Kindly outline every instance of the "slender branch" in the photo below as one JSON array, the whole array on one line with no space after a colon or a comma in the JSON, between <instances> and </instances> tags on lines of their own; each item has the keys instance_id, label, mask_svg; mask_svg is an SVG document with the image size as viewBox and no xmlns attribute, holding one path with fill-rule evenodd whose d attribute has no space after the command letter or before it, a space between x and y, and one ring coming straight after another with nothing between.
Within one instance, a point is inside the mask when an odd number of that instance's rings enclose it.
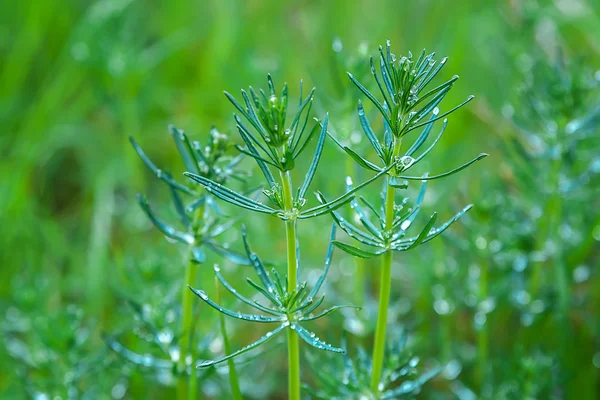
<instances>
[{"instance_id":1,"label":"slender branch","mask_svg":"<svg viewBox=\"0 0 600 400\"><path fill-rule=\"evenodd\" d=\"M181 314L182 316L180 350L179 358L177 364L178 379L177 386L177 400L197 399L197 375L194 367L195 363L195 352L191 350L194 345L193 336L193 310L194 294L187 288L194 285L197 272L197 264L193 257L193 248L194 244L192 243L189 248L185 273L185 283L182 289L182 300ZM192 226L195 226L204 213L204 204L196 210ZM188 382L187 365L186 360L189 354L191 358L192 369Z\"/></svg>"},{"instance_id":2,"label":"slender branch","mask_svg":"<svg viewBox=\"0 0 600 400\"><path fill-rule=\"evenodd\" d=\"M381 268L379 302L378 313L372 362L371 390L377 394L379 385L384 362L385 345L387 322L387 313L389 305L391 286L391 267L393 256L393 251L389 248L383 255ZM395 190L392 186L388 186L387 189L385 203L385 229L390 232L393 228L394 212L394 198ZM401 146L401 140L393 144L393 153L395 157L399 154Z\"/></svg>"},{"instance_id":3,"label":"slender branch","mask_svg":"<svg viewBox=\"0 0 600 400\"><path fill-rule=\"evenodd\" d=\"M299 340L297 334L292 330L288 328L288 400L300 400L300 371L299 348ZM298 261L296 257L296 218L290 218L285 221L286 231L287 255L287 264L288 292L296 289L297 285L297 265ZM293 208L292 186L290 172L280 172L284 199L284 207L286 212L291 212Z\"/></svg>"}]
</instances>

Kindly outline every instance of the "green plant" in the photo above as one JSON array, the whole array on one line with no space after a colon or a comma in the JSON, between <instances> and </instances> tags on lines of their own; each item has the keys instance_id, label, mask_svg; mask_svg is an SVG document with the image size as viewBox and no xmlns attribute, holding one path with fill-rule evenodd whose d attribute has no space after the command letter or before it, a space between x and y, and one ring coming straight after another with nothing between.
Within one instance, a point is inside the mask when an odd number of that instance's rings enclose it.
<instances>
[{"instance_id":1,"label":"green plant","mask_svg":"<svg viewBox=\"0 0 600 400\"><path fill-rule=\"evenodd\" d=\"M321 216L353 200L352 194L387 172L393 165L345 194L330 202L324 202L321 194L316 192L321 204L305 209L307 191L313 179L321 158L327 132L328 116L323 121L314 155L304 180L294 198L290 171L296 166L296 161L319 130L319 123L315 123L309 133L305 135L313 100L314 88L304 99L300 83L300 95L296 112L290 125L286 128L288 101L288 87L284 85L280 96L276 91L270 74L268 80L268 95L261 89L258 93L251 87L248 93L242 90L245 108L226 92L226 96L257 133L252 134L239 117L235 115L238 131L246 146L237 148L243 153L255 159L268 185L263 192L274 208L234 191L206 177L187 171L187 176L204 186L209 193L239 207L252 211L276 216L285 222L287 249L287 273L284 286L275 273L272 281L257 255L253 254L245 240L246 251L265 287L253 286L267 297L277 309L268 309L253 303L254 308L275 316L245 315L231 312L211 302L203 292L195 291L198 296L226 315L256 322L283 322L280 327L248 347L234 354L240 354L265 342L275 334L287 329L288 339L289 399L300 399L300 366L298 337L321 349L335 351L340 351L312 337L298 322L311 318L308 313L316 309L321 304L313 299L321 284L307 292L305 283L298 285L299 259L299 246L296 234L296 221ZM276 182L270 168L278 169L280 182ZM319 317L333 310L337 307L324 312Z\"/></svg>"},{"instance_id":2,"label":"green plant","mask_svg":"<svg viewBox=\"0 0 600 400\"><path fill-rule=\"evenodd\" d=\"M349 236L375 250L365 250L343 242L335 241L335 245L356 257L367 258L382 256L378 318L373 355L371 388L374 393L379 387L384 360L387 314L390 299L392 255L394 251L405 251L410 250L433 239L469 210L471 206L466 207L454 217L435 229L437 214L433 213L428 222L417 236L406 238L406 232L416 218L424 198L427 181L452 175L488 155L483 153L472 160L447 172L436 175L408 176L403 173L419 163L436 145L447 125L446 118L436 140L417 157L412 157L425 143L435 122L445 117L471 100L472 96L462 103L441 114L438 107L458 78L458 75L428 91L423 91L445 65L446 59L436 62L433 54L426 55L424 50L415 62L410 55L397 59L391 52L389 40L384 49L380 47L380 70L378 75L371 57L371 71L383 98L382 103L348 72L349 78L374 105L382 116L384 129L383 142L380 142L366 117L362 103L358 103L358 115L365 134L383 165L378 165L367 160L348 147L338 143L340 147L362 167L381 173L385 171L389 175L382 192L383 204L379 210L365 199L361 198L378 222L372 223L368 215L355 200L352 205L364 230L356 226L335 212L331 212L335 221ZM408 188L408 180L423 180L414 208L404 209L408 199L397 205L395 199L395 190ZM402 156L402 141L408 133L419 128L424 129Z\"/></svg>"},{"instance_id":3,"label":"green plant","mask_svg":"<svg viewBox=\"0 0 600 400\"><path fill-rule=\"evenodd\" d=\"M144 196L138 194L138 203L152 224L169 239L187 245L185 257L185 282L181 295L181 323L177 337L176 349L171 348L167 353L177 365L177 390L179 399L189 398L194 400L197 396L197 373L194 367L196 363L196 353L194 319L192 296L186 288L195 283L198 265L204 263L206 259L205 251L211 251L237 264L249 265L248 259L218 243L221 235L233 226L235 219L221 224L221 220L224 215L210 195L196 191L194 185L181 184L172 178L171 174L158 168L146 155L134 140L130 138L133 147L148 168L169 187L173 204L183 230L179 230L169 225L157 217ZM226 155L229 145L228 137L212 128L206 147L197 141L191 142L183 131L170 125L169 130L182 160L188 170L221 184L233 179L243 180L246 175L235 169L242 159L242 155L231 158ZM181 195L191 196L192 200L188 205L184 205ZM155 361L154 365L169 365L169 361ZM112 348L121 350L121 346L112 341ZM234 387L239 386L233 381Z\"/></svg>"},{"instance_id":4,"label":"green plant","mask_svg":"<svg viewBox=\"0 0 600 400\"><path fill-rule=\"evenodd\" d=\"M342 361L334 362L321 360L315 357L308 358L310 364L315 373L319 387L314 390L307 386L303 387L313 398L325 400L373 400L410 399L415 398L424 384L435 376L441 371L440 367L433 368L426 372L419 375L417 369L420 361L419 357L413 356L406 347L407 337L406 331L402 331L398 338L387 345L385 363L380 384L376 391L372 390L370 386L372 362L364 348L357 346L354 356L344 353ZM342 348L346 351L347 346L345 339L342 344Z\"/></svg>"}]
</instances>

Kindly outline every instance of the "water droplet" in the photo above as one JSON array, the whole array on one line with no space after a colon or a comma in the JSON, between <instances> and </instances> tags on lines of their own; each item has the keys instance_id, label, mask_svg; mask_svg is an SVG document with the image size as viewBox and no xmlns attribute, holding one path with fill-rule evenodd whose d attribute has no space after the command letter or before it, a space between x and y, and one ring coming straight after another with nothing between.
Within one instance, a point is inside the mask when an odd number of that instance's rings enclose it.
<instances>
[{"instance_id":1,"label":"water droplet","mask_svg":"<svg viewBox=\"0 0 600 400\"><path fill-rule=\"evenodd\" d=\"M415 160L413 157L409 156L403 156L399 158L397 162L399 163L403 170L405 170L409 168L414 162Z\"/></svg>"},{"instance_id":2,"label":"water droplet","mask_svg":"<svg viewBox=\"0 0 600 400\"><path fill-rule=\"evenodd\" d=\"M479 304L479 310L487 314L494 310L496 306L496 302L495 298L491 297L488 297Z\"/></svg>"},{"instance_id":3,"label":"water droplet","mask_svg":"<svg viewBox=\"0 0 600 400\"><path fill-rule=\"evenodd\" d=\"M513 297L519 304L524 305L528 304L531 300L531 296L527 291L523 290L520 290L513 294Z\"/></svg>"},{"instance_id":4,"label":"water droplet","mask_svg":"<svg viewBox=\"0 0 600 400\"><path fill-rule=\"evenodd\" d=\"M533 315L530 313L526 313L522 315L521 316L520 321L523 326L530 326L533 322Z\"/></svg>"},{"instance_id":5,"label":"water droplet","mask_svg":"<svg viewBox=\"0 0 600 400\"><path fill-rule=\"evenodd\" d=\"M350 142L355 145L360 143L362 140L362 136L359 132L353 131L351 135L350 136Z\"/></svg>"},{"instance_id":6,"label":"water droplet","mask_svg":"<svg viewBox=\"0 0 600 400\"><path fill-rule=\"evenodd\" d=\"M492 240L489 245L490 251L491 251L495 253L499 251L501 251L500 250L502 246L501 242L497 240Z\"/></svg>"},{"instance_id":7,"label":"water droplet","mask_svg":"<svg viewBox=\"0 0 600 400\"><path fill-rule=\"evenodd\" d=\"M583 265L576 267L573 273L573 277L575 281L575 282L580 283L585 281L589 279L590 275L590 268L587 266Z\"/></svg>"},{"instance_id":8,"label":"water droplet","mask_svg":"<svg viewBox=\"0 0 600 400\"><path fill-rule=\"evenodd\" d=\"M166 329L158 333L157 337L160 342L165 344L170 343L174 336L172 331L168 329Z\"/></svg>"},{"instance_id":9,"label":"water droplet","mask_svg":"<svg viewBox=\"0 0 600 400\"><path fill-rule=\"evenodd\" d=\"M513 268L516 272L520 272L524 271L527 266L528 262L527 257L523 255L518 255L515 259L513 263Z\"/></svg>"},{"instance_id":10,"label":"water droplet","mask_svg":"<svg viewBox=\"0 0 600 400\"><path fill-rule=\"evenodd\" d=\"M534 300L531 304L531 311L535 314L539 314L543 312L545 308L544 302L538 299L536 300Z\"/></svg>"},{"instance_id":11,"label":"water droplet","mask_svg":"<svg viewBox=\"0 0 600 400\"><path fill-rule=\"evenodd\" d=\"M476 326L479 327L483 326L486 322L487 319L486 314L480 311L481 312L477 312L474 317L474 321Z\"/></svg>"},{"instance_id":12,"label":"water droplet","mask_svg":"<svg viewBox=\"0 0 600 400\"><path fill-rule=\"evenodd\" d=\"M125 395L127 390L127 388L124 384L120 383L117 383L117 384L113 386L111 390L111 394L112 398L118 400L118 399L122 399Z\"/></svg>"},{"instance_id":13,"label":"water droplet","mask_svg":"<svg viewBox=\"0 0 600 400\"><path fill-rule=\"evenodd\" d=\"M481 236L477 238L475 243L477 248L481 250L485 249L487 246L487 240Z\"/></svg>"},{"instance_id":14,"label":"water droplet","mask_svg":"<svg viewBox=\"0 0 600 400\"><path fill-rule=\"evenodd\" d=\"M451 306L449 302L447 300L443 299L437 299L434 303L434 309L438 314L443 315L449 314L451 311Z\"/></svg>"},{"instance_id":15,"label":"water droplet","mask_svg":"<svg viewBox=\"0 0 600 400\"><path fill-rule=\"evenodd\" d=\"M204 291L200 290L199 290L196 292L201 299L206 300L208 299L208 297Z\"/></svg>"}]
</instances>

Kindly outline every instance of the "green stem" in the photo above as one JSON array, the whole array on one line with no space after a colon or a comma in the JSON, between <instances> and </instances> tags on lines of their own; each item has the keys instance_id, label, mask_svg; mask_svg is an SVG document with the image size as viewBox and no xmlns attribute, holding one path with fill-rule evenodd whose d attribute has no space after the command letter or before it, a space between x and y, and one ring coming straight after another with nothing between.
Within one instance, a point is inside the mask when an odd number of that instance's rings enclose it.
<instances>
[{"instance_id":1,"label":"green stem","mask_svg":"<svg viewBox=\"0 0 600 400\"><path fill-rule=\"evenodd\" d=\"M228 359L229 373L229 378L232 396L232 399L237 400L243 400L241 393L237 371L233 359ZM226 327L225 319L223 314L219 313L221 331L224 345L225 352L226 356L232 353L230 344L227 332ZM219 287L219 282L217 277L215 275L216 299L217 304L221 304L221 299Z\"/></svg>"},{"instance_id":2,"label":"green stem","mask_svg":"<svg viewBox=\"0 0 600 400\"><path fill-rule=\"evenodd\" d=\"M393 251L389 249L382 255L382 260L380 280L379 303L372 362L371 390L375 393L379 392L378 388L380 381L384 362L387 321L387 313L389 305L391 288L391 268L393 256ZM388 232L392 230L394 214L394 199L395 191L393 187L389 186L387 188L385 203L385 227ZM393 143L395 156L399 154L401 141Z\"/></svg>"},{"instance_id":3,"label":"green stem","mask_svg":"<svg viewBox=\"0 0 600 400\"><path fill-rule=\"evenodd\" d=\"M196 385L191 382L196 374L192 371L189 384L189 392L188 389L188 380L186 360L187 356L192 353L190 348L192 343L193 299L193 293L189 290L188 285L192 286L194 284L197 271L197 264L189 254L185 275L185 284L182 291L182 319L180 353L177 368L179 374L177 388L177 399L182 400L195 398L195 394L191 389ZM195 360L192 360L193 367Z\"/></svg>"},{"instance_id":4,"label":"green stem","mask_svg":"<svg viewBox=\"0 0 600 400\"><path fill-rule=\"evenodd\" d=\"M300 368L299 345L298 337L292 330L288 330L288 400L300 400ZM297 285L297 269L296 246L296 222L295 218L291 218L285 221L286 231L287 255L287 273L288 291L296 290ZM293 202L290 171L280 173L282 183L284 200L284 207L286 212L291 212L294 206Z\"/></svg>"},{"instance_id":5,"label":"green stem","mask_svg":"<svg viewBox=\"0 0 600 400\"><path fill-rule=\"evenodd\" d=\"M183 400L187 399L194 400L197 398L197 375L195 369L196 353L193 349L193 306L194 296L187 286L194 286L197 273L197 263L193 258L192 250L194 250L191 245L187 257L187 263L185 273L185 283L183 286L181 295L182 313L181 338L179 348L180 352L177 364L178 379L177 386L177 400ZM204 215L204 207L198 208L194 217L193 226L196 230L199 219ZM192 369L188 383L187 366L186 359L190 356Z\"/></svg>"}]
</instances>

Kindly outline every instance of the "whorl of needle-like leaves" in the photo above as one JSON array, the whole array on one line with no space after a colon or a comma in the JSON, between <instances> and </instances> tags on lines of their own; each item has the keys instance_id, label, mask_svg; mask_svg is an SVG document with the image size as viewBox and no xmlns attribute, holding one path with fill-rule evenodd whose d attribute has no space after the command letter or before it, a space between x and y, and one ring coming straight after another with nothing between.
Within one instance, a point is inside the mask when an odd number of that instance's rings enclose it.
<instances>
[{"instance_id":1,"label":"whorl of needle-like leaves","mask_svg":"<svg viewBox=\"0 0 600 400\"><path fill-rule=\"evenodd\" d=\"M205 250L214 252L238 264L249 264L247 258L223 246L217 242L217 238L234 224L236 220L230 220L224 223L215 215L225 216L212 197L202 192L198 192L193 185L185 185L174 180L171 174L157 167L146 155L133 138L129 138L133 147L147 167L161 180L169 186L173 206L177 214L181 228L177 228L161 219L150 206L148 199L142 194L137 195L138 202L141 208L153 225L167 237L190 246L193 260L200 263L206 261ZM232 178L242 180L246 178L245 174L235 169L243 156L239 155L233 158L227 157L225 153L228 146L228 137L212 128L208 143L204 148L198 141L191 142L182 130L170 125L169 130L183 162L187 169L224 183ZM185 206L182 194L191 197L191 201ZM206 205L204 211L197 215L199 210ZM212 213L206 210L211 209Z\"/></svg>"},{"instance_id":2,"label":"whorl of needle-like leaves","mask_svg":"<svg viewBox=\"0 0 600 400\"><path fill-rule=\"evenodd\" d=\"M261 283L256 283L248 277L247 282L258 294L263 296L271 305L263 305L257 300L251 300L240 294L222 275L219 267L215 266L214 270L218 279L225 288L241 302L259 311L261 314L249 314L229 310L211 300L204 291L189 287L198 297L210 306L226 316L251 322L264 323L278 323L277 327L253 343L218 360L204 362L199 367L205 367L220 363L243 354L271 340L278 334L289 329L293 331L303 340L310 345L318 349L341 353L342 349L331 346L320 339L313 333L304 328L301 323L318 319L342 308L358 308L350 306L334 306L317 314L313 314L325 300L325 295L318 296L330 268L333 254L333 242L336 230L334 224L331 233L331 240L327 251L323 273L309 291L306 280L295 288L288 288L287 279L282 281L278 273L274 268L269 272L260 258L251 249L247 240L246 230L242 226L242 236L247 255Z\"/></svg>"},{"instance_id":3,"label":"whorl of needle-like leaves","mask_svg":"<svg viewBox=\"0 0 600 400\"><path fill-rule=\"evenodd\" d=\"M265 179L268 186L262 193L270 200L271 206L237 192L205 176L189 171L184 174L204 186L209 193L231 204L251 211L273 215L285 220L313 218L330 212L352 201L355 192L392 170L394 163L378 171L376 175L328 203L324 203L305 209L307 191L312 182L320 162L325 142L329 117L326 115L322 123L317 122L307 137L303 141L302 137L306 126L314 91L313 89L304 100L301 93L297 112L289 129L282 130L279 125L287 120L279 113L285 113L287 109L287 85L282 92L282 99L277 98L271 77L268 76L269 89L274 100L269 100L261 89L258 96L251 87L252 103L245 91L241 91L247 108L239 104L230 94L225 93L234 105L250 123L259 136L253 134L244 124L239 117L235 116L239 133L246 146L237 148L243 153L255 159ZM283 203L283 188L275 179L270 167L286 172L294 167L294 160L299 156L318 131L320 132L312 160L303 181L293 199L293 209L286 209ZM317 191L317 198L323 196Z\"/></svg>"},{"instance_id":4,"label":"whorl of needle-like leaves","mask_svg":"<svg viewBox=\"0 0 600 400\"><path fill-rule=\"evenodd\" d=\"M414 356L406 349L407 335L405 330L398 339L391 342L388 346L386 360L377 393L373 393L370 387L371 365L372 361L362 347L358 346L352 355L348 352L344 353L342 361L337 358L328 360L324 360L309 353L307 359L311 367L316 373L316 389L304 385L304 390L311 395L311 399L328 400L351 400L374 399L388 400L395 399L412 399L421 389L424 384L441 372L441 367L434 367L419 375L418 370L420 361L419 357ZM346 340L343 338L341 347L346 350Z\"/></svg>"},{"instance_id":5,"label":"whorl of needle-like leaves","mask_svg":"<svg viewBox=\"0 0 600 400\"><path fill-rule=\"evenodd\" d=\"M457 80L457 76L426 92L425 88L440 71L446 62L446 57L438 64L433 58L433 53L426 56L424 50L415 63L411 54L398 60L391 52L388 40L385 51L380 46L380 76L377 72L371 57L371 70L384 101L380 102L349 73L350 79L376 107L383 118L383 143L379 140L367 118L362 103L358 102L358 117L365 134L383 165L378 165L366 159L331 136L338 145L363 168L380 173L389 168L387 181L383 188L383 199L387 190L406 189L410 180L421 180L423 184L414 207L406 209L407 199L393 209L392 227L386 225L386 217L383 204L379 211L364 198L359 199L368 210L362 208L358 201L352 200L351 205L357 215L358 226L346 220L336 212L331 211L335 221L349 236L373 249L366 250L338 241L333 244L354 256L365 258L375 257L389 250L402 251L410 250L433 239L444 231L472 207L467 206L447 222L434 229L437 213L433 214L417 236L406 238L406 231L411 225L419 212L424 197L427 181L447 177L464 169L488 155L483 152L473 159L444 173L434 174L425 173L420 176L405 175L406 171L414 167L427 156L439 141L447 126L447 115L466 104L472 97L448 111L441 113L438 106ZM402 155L402 136L417 128L423 128L419 135ZM443 124L437 137L431 142L430 134L435 123L443 118ZM350 179L347 186L349 191L353 190ZM319 200L325 204L325 198L319 194ZM428 147L416 154L429 141ZM370 218L374 218L378 221L374 224Z\"/></svg>"},{"instance_id":6,"label":"whorl of needle-like leaves","mask_svg":"<svg viewBox=\"0 0 600 400\"><path fill-rule=\"evenodd\" d=\"M446 116L468 103L473 97L471 96L465 101L445 112L441 112L439 106L458 78L458 75L426 92L425 88L438 74L446 63L447 57L438 63L433 59L434 53L426 55L424 50L417 61L413 61L411 53L398 59L391 53L389 40L385 50L380 45L380 68L378 73L371 57L371 71L383 98L381 102L350 73L348 73L350 79L375 106L383 120L383 138L381 142L367 117L362 102L358 101L358 116L362 129L382 164L373 163L339 141L331 135L336 144L363 168L378 172L395 163L397 167L390 171L390 186L403 186L402 180L430 180L450 175L463 169L488 155L483 153L466 163L445 173L426 176L406 176L402 174L425 158L439 141L447 126ZM400 139L410 132L422 128L421 133L404 154L399 153L400 147ZM436 122L443 119L443 123L439 133L433 142L417 156L416 154L426 142Z\"/></svg>"},{"instance_id":7,"label":"whorl of needle-like leaves","mask_svg":"<svg viewBox=\"0 0 600 400\"><path fill-rule=\"evenodd\" d=\"M360 224L359 226L343 217L337 212L332 212L334 220L346 234L362 244L370 247L371 249L365 250L340 241L334 241L335 246L354 256L362 258L370 258L378 256L389 250L400 251L409 251L432 240L446 230L455 222L471 209L472 205L466 206L453 217L437 227L434 227L437 217L436 211L431 215L428 221L416 236L406 237L407 232L420 212L426 189L427 182L423 181L418 197L413 207L407 207L409 198L404 198L401 203L395 206L393 210L393 224L391 229L386 229L385 221L386 221L385 209L382 204L378 209L364 197L360 196L359 201L353 200L350 205L356 214L356 218ZM385 190L394 190L385 183L383 187L385 199ZM348 188L351 189L351 180L348 179Z\"/></svg>"},{"instance_id":8,"label":"whorl of needle-like leaves","mask_svg":"<svg viewBox=\"0 0 600 400\"><path fill-rule=\"evenodd\" d=\"M309 120L315 88L311 89L307 96L303 99L303 85L300 81L300 95L296 112L289 127L285 126L288 109L288 87L286 82L280 94L276 92L270 73L268 79L268 96L263 89L259 89L258 94L251 86L249 89L250 97L245 90L241 90L245 108L231 94L225 92L226 96L240 113L248 122L258 136L253 133L238 116L234 114L238 130L247 148L237 147L241 152L266 163L282 171L292 170L295 164L294 160L300 155L318 131L318 123L314 124L307 136L304 136Z\"/></svg>"}]
</instances>

